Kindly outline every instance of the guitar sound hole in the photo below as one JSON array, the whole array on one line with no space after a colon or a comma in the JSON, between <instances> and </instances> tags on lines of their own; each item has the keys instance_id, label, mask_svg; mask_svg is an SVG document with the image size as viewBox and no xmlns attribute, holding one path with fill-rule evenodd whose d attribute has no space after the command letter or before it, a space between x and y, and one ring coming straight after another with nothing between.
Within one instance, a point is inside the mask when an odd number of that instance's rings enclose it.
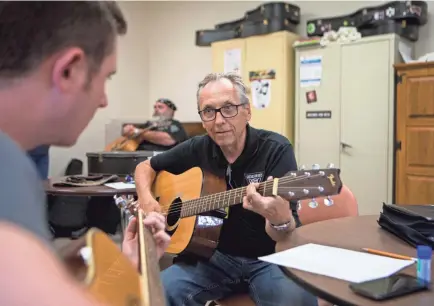
<instances>
[{"instance_id":1,"label":"guitar sound hole","mask_svg":"<svg viewBox=\"0 0 434 306\"><path fill-rule=\"evenodd\" d=\"M178 221L180 218L181 211L182 205L182 200L178 197L171 204L167 214L166 221L168 226L170 227L175 226Z\"/></svg>"}]
</instances>

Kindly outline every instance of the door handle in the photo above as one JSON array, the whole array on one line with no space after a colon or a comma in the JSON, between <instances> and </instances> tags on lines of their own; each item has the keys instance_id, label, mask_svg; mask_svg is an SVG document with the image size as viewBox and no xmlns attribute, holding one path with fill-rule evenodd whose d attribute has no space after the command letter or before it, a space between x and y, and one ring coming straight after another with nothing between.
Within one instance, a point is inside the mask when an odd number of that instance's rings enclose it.
<instances>
[{"instance_id":1,"label":"door handle","mask_svg":"<svg viewBox=\"0 0 434 306\"><path fill-rule=\"evenodd\" d=\"M352 146L344 142L341 142L341 145L342 149L350 148L351 150Z\"/></svg>"}]
</instances>

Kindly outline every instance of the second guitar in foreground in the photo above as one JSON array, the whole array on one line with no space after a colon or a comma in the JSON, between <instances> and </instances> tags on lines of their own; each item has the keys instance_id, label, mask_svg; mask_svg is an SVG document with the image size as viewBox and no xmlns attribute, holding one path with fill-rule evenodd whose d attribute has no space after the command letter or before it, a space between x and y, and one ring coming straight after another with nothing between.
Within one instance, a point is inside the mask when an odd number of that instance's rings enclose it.
<instances>
[{"instance_id":1,"label":"second guitar in foreground","mask_svg":"<svg viewBox=\"0 0 434 306\"><path fill-rule=\"evenodd\" d=\"M171 242L166 252L171 254L192 253L207 258L212 255L218 244L220 232L225 214L221 212L223 208L235 205L241 205L243 198L246 194L246 186L226 191L226 183L225 179L203 171L199 168L195 167L177 176L165 171L158 172L153 188L153 193L156 199L160 204L162 211L166 216L166 230L171 236ZM340 170L335 168L293 171L282 177L260 183L258 191L262 196L280 196L290 201L311 198L334 195L339 193L342 187L340 176Z\"/></svg>"},{"instance_id":2,"label":"second guitar in foreground","mask_svg":"<svg viewBox=\"0 0 434 306\"><path fill-rule=\"evenodd\" d=\"M92 228L83 237L74 241L61 250L60 254L69 272L84 285L87 291L99 302L109 306L165 306L166 302L161 281L156 247L152 232L143 225L144 214L136 211L136 204L132 201L126 201L125 207L119 207L123 209L127 209L137 217L137 230L139 254L138 271L108 235L98 229Z\"/></svg>"}]
</instances>

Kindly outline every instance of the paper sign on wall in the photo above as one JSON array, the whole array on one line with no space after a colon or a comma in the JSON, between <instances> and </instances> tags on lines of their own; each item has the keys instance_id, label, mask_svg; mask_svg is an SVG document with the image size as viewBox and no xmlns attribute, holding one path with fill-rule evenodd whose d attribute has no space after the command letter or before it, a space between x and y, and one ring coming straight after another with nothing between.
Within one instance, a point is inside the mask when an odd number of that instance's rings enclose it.
<instances>
[{"instance_id":1,"label":"paper sign on wall","mask_svg":"<svg viewBox=\"0 0 434 306\"><path fill-rule=\"evenodd\" d=\"M306 111L306 119L331 119L332 113L331 111Z\"/></svg>"},{"instance_id":2,"label":"paper sign on wall","mask_svg":"<svg viewBox=\"0 0 434 306\"><path fill-rule=\"evenodd\" d=\"M262 109L269 107L271 100L271 80L274 80L276 77L276 69L263 69L261 70L249 71L249 79L251 83L252 103L255 108Z\"/></svg>"},{"instance_id":3,"label":"paper sign on wall","mask_svg":"<svg viewBox=\"0 0 434 306\"><path fill-rule=\"evenodd\" d=\"M229 50L225 50L224 57L224 71L225 73L230 72L235 72L241 74L241 60L242 62L241 55L241 49L227 49Z\"/></svg>"},{"instance_id":4,"label":"paper sign on wall","mask_svg":"<svg viewBox=\"0 0 434 306\"><path fill-rule=\"evenodd\" d=\"M311 90L313 91L307 91L306 94L306 100L308 104L314 103L317 102L317 95L316 90Z\"/></svg>"},{"instance_id":5,"label":"paper sign on wall","mask_svg":"<svg viewBox=\"0 0 434 306\"><path fill-rule=\"evenodd\" d=\"M271 99L271 81L268 79L259 79L251 82L252 96L252 103L255 108L262 109L268 107L270 103Z\"/></svg>"},{"instance_id":6,"label":"paper sign on wall","mask_svg":"<svg viewBox=\"0 0 434 306\"><path fill-rule=\"evenodd\" d=\"M316 87L320 85L322 76L322 56L310 56L306 57L300 57L300 69L299 73L300 77L300 87Z\"/></svg>"}]
</instances>

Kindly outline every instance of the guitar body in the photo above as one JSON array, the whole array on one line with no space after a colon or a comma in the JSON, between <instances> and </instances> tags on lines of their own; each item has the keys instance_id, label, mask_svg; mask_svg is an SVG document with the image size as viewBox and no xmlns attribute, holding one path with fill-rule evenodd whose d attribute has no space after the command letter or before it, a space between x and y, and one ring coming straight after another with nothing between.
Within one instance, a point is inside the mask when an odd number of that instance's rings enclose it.
<instances>
[{"instance_id":1,"label":"guitar body","mask_svg":"<svg viewBox=\"0 0 434 306\"><path fill-rule=\"evenodd\" d=\"M218 243L220 232L223 222L222 218L202 215L183 218L179 218L180 211L180 207L177 203L224 191L226 191L226 184L225 180L206 172L202 172L201 168L195 167L179 175L175 175L165 171L159 172L155 180L153 187L153 192L154 196L160 204L163 212L166 216L166 230L171 236L171 242L166 252L172 254L177 255L185 253L192 253L207 258L211 257Z\"/></svg>"},{"instance_id":2,"label":"guitar body","mask_svg":"<svg viewBox=\"0 0 434 306\"><path fill-rule=\"evenodd\" d=\"M120 151L135 152L140 144L139 142L134 139L128 139L127 137L121 136L109 144L105 147L104 151L110 151L108 152L115 151Z\"/></svg>"},{"instance_id":3,"label":"guitar body","mask_svg":"<svg viewBox=\"0 0 434 306\"><path fill-rule=\"evenodd\" d=\"M149 256L145 271L140 275L137 270L131 263L129 259L123 254L118 246L104 233L97 229L91 229L80 239L74 241L66 247L62 249L60 253L71 275L86 286L89 293L97 300L105 305L116 306L134 305L141 306L165 306L165 301L159 276L159 268L155 253L155 245L151 235L145 232L145 247L149 249L152 256Z\"/></svg>"},{"instance_id":4,"label":"guitar body","mask_svg":"<svg viewBox=\"0 0 434 306\"><path fill-rule=\"evenodd\" d=\"M211 257L217 247L225 213L218 213L223 208L240 204L247 192L246 186L228 190L225 180L195 167L178 175L163 171L159 172L156 177L152 189L153 195L160 205L162 212L166 217L166 230L171 236L171 242L166 252L175 255L190 253L206 258ZM281 178L276 178L259 183L256 191L265 197L280 196L289 201L339 194L342 184L340 177L340 170L331 166L327 169L319 169L291 171Z\"/></svg>"}]
</instances>

